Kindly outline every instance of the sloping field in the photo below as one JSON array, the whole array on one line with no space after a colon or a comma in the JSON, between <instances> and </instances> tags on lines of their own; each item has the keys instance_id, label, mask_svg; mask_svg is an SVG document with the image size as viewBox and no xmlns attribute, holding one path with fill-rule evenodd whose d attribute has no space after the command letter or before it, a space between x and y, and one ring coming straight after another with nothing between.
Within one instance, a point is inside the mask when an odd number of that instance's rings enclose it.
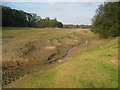
<instances>
[{"instance_id":1,"label":"sloping field","mask_svg":"<svg viewBox=\"0 0 120 90\"><path fill-rule=\"evenodd\" d=\"M17 88L113 88L118 87L118 47L118 38L101 39L99 37L88 30L70 29L47 28L43 29L35 28L4 28L3 33L3 66L6 68L11 68L10 66L13 66L12 68L19 68L17 73L22 72L24 72L24 75L17 79L10 82L10 84L7 83L4 87ZM82 44L87 39L88 39L88 43L87 45L73 50L68 57L61 62L53 64L49 64L48 57L49 57L55 53L55 56L49 60L53 60L66 54L67 50L72 47L75 46ZM11 72L11 71L10 69L4 69L4 71L7 70L5 74L4 75L13 79L17 74L6 75L6 73ZM25 52L25 53L21 55L20 52L21 53ZM27 75L26 72L30 72ZM13 72L16 73L16 71L12 71ZM18 52L16 50L17 48ZM16 56L19 55L20 54L20 56ZM12 61L11 65L10 64Z\"/></svg>"},{"instance_id":2,"label":"sloping field","mask_svg":"<svg viewBox=\"0 0 120 90\"><path fill-rule=\"evenodd\" d=\"M46 68L48 69L52 66L49 66L49 62L53 61L64 56L71 47L79 45L85 41L84 33L87 33L87 30L82 30L78 29L78 30L69 29L51 28L30 28L12 27L4 27L3 30L3 39L2 37L3 45L3 67L3 85L6 85L32 72L38 70L36 69L46 70Z\"/></svg>"}]
</instances>

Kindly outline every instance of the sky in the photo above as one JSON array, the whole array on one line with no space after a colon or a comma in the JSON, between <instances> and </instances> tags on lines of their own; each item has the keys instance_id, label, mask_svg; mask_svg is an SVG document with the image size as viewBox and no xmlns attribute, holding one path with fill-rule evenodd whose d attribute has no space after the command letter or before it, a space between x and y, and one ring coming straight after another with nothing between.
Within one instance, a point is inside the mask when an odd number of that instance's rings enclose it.
<instances>
[{"instance_id":1,"label":"sky","mask_svg":"<svg viewBox=\"0 0 120 90\"><path fill-rule=\"evenodd\" d=\"M45 0L44 2L40 2L39 0L39 2L35 0L33 2L32 0L28 2L27 0L21 0L21 2L15 1L16 0L11 0L11 2L8 2L8 0L4 0L4 2L2 2L2 5L11 7L11 8L15 9L22 10L29 13L35 13L41 17L41 18L50 17L51 19L56 18L58 18L56 19L64 24L80 24L78 25L82 24L89 25L91 24L91 20L92 18L95 14L95 12L99 5L103 3L104 2L87 2L87 0L82 1L81 2L77 2L77 0L73 0L75 1L73 3L72 0L69 2L66 0L63 2L56 2L53 0ZM89 1L91 0L88 0Z\"/></svg>"}]
</instances>

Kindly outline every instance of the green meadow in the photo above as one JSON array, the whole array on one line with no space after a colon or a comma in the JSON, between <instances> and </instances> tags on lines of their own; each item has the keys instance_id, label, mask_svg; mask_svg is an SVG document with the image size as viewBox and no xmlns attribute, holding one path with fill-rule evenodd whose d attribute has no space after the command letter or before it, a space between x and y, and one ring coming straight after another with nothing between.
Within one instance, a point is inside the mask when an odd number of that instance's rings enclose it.
<instances>
[{"instance_id":1,"label":"green meadow","mask_svg":"<svg viewBox=\"0 0 120 90\"><path fill-rule=\"evenodd\" d=\"M118 45L118 39L119 37L104 39L106 38L100 38L99 35L93 33L88 29L74 29L52 28L32 28L8 27L4 27L3 30L3 67L6 69L3 69L3 79L4 83L3 87L8 88L63 88L117 88L118 86L118 48L120 48ZM62 57L66 54L69 49L74 46L78 46L84 43L87 39L88 40L88 44L82 47L77 48L71 51L69 56L60 62L57 62L53 64L49 64L49 62ZM48 58L52 57L50 60Z\"/></svg>"}]
</instances>

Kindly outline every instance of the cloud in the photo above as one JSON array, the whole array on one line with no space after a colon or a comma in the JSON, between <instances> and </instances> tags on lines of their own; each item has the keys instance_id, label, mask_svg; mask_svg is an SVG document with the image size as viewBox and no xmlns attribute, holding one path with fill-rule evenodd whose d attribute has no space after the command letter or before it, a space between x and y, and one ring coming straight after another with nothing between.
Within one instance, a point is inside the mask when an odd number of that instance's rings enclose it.
<instances>
[{"instance_id":1,"label":"cloud","mask_svg":"<svg viewBox=\"0 0 120 90\"><path fill-rule=\"evenodd\" d=\"M96 0L98 1L94 0L5 0L1 2L105 2L107 0ZM113 0L111 0L111 1L112 1Z\"/></svg>"},{"instance_id":2,"label":"cloud","mask_svg":"<svg viewBox=\"0 0 120 90\"><path fill-rule=\"evenodd\" d=\"M48 17L52 18L56 18L60 21L64 23L79 24L91 24L91 19L93 16L99 4L103 3L102 1L101 3L95 2L31 2L33 3L29 2L3 2L3 5L8 6L15 9L24 10L25 12L32 13L36 13L43 18Z\"/></svg>"},{"instance_id":3,"label":"cloud","mask_svg":"<svg viewBox=\"0 0 120 90\"><path fill-rule=\"evenodd\" d=\"M66 3L53 3L53 5L49 5L49 10L44 10L44 17L49 16L51 18L56 18L60 21L64 23L79 24L91 24L91 19L93 16L95 12L95 11L100 3L95 2L95 3L91 2L87 2L87 3L83 2L79 3L77 2L72 3L74 2L69 3L65 2Z\"/></svg>"}]
</instances>

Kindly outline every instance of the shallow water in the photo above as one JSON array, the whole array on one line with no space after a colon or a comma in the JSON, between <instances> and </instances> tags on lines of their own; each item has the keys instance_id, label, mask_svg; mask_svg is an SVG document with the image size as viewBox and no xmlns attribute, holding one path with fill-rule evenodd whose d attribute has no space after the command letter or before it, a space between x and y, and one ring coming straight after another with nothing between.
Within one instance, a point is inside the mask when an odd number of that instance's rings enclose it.
<instances>
[{"instance_id":1,"label":"shallow water","mask_svg":"<svg viewBox=\"0 0 120 90\"><path fill-rule=\"evenodd\" d=\"M62 60L66 58L67 56L68 58L68 56L72 50L86 45L88 44L88 40L86 40L85 43L78 46L73 47L69 49L66 55L59 59L53 60L55 61L50 62L50 64L55 64L53 63L60 61L58 60Z\"/></svg>"}]
</instances>

